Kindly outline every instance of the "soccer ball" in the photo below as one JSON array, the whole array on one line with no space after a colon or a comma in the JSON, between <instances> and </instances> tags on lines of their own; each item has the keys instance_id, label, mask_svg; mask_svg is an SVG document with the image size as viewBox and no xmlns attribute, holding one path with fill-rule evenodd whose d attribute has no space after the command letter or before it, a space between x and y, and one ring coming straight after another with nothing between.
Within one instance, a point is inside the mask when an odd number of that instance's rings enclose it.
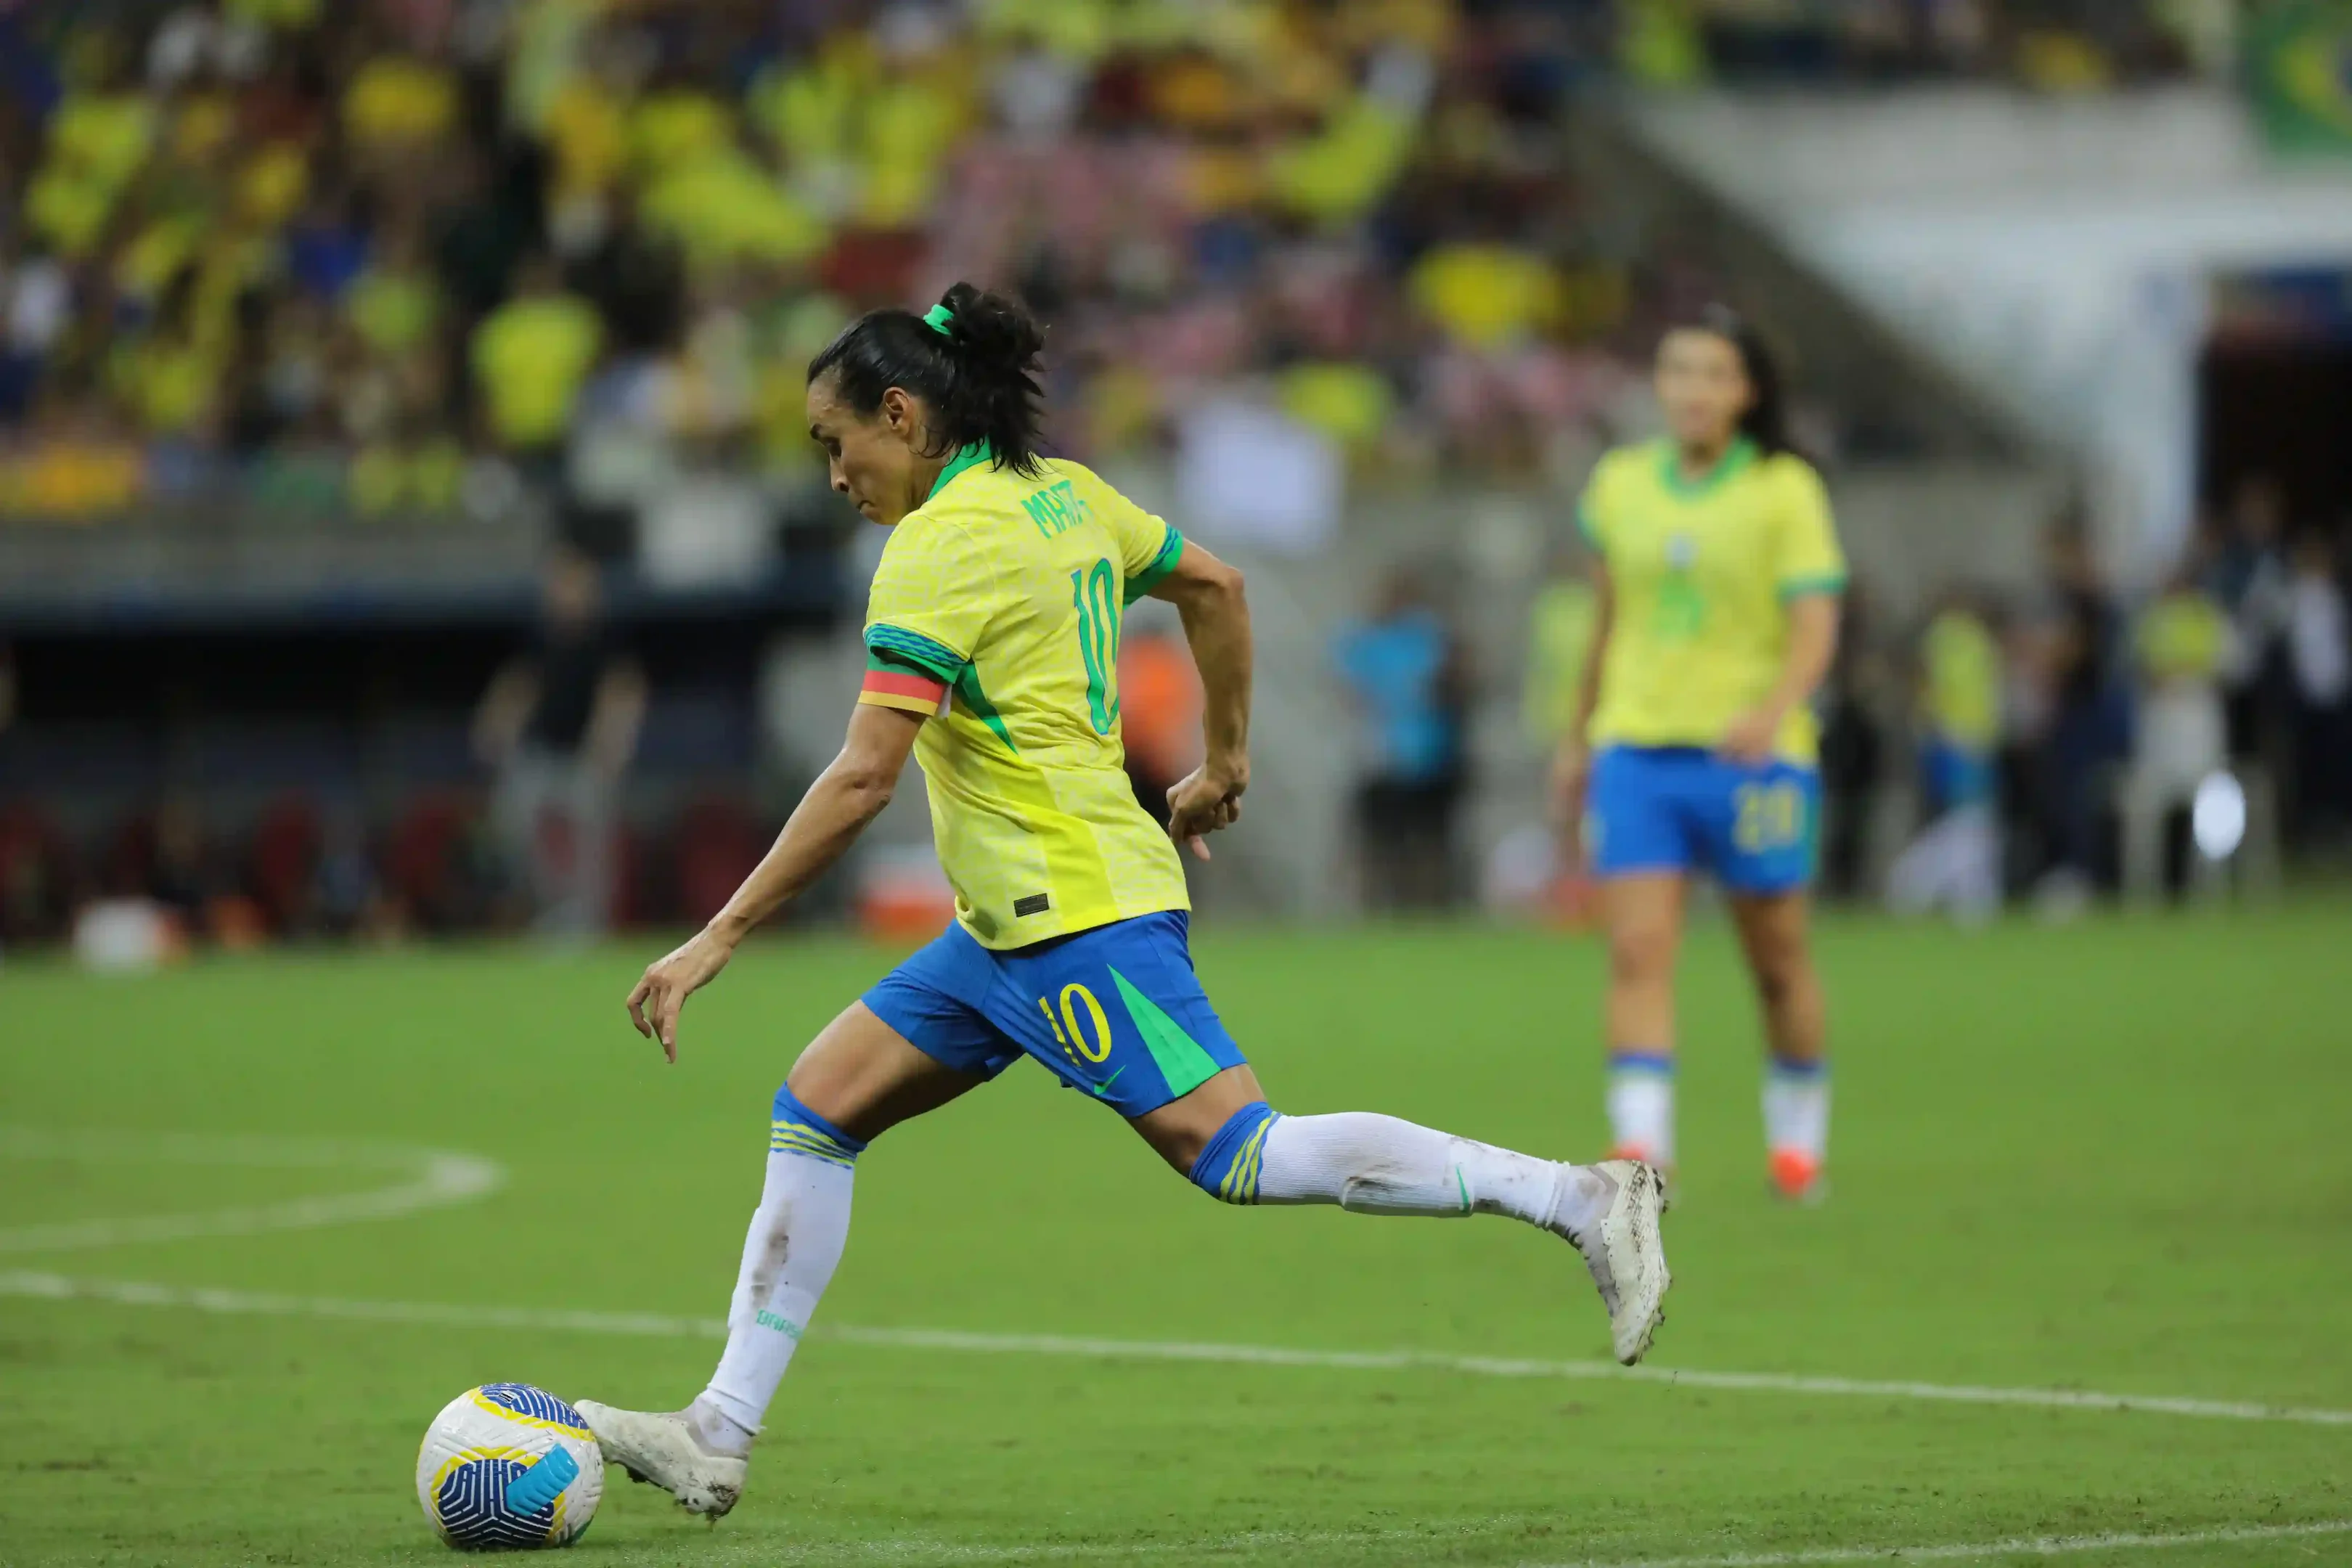
<instances>
[{"instance_id":1,"label":"soccer ball","mask_svg":"<svg viewBox=\"0 0 2352 1568\"><path fill-rule=\"evenodd\" d=\"M476 1387L454 1399L430 1424L420 1448L416 1475L418 1496L426 1518L447 1545L463 1549L559 1547L576 1542L591 1522L602 1493L604 1468L595 1437L573 1406L537 1387L507 1382Z\"/></svg>"}]
</instances>

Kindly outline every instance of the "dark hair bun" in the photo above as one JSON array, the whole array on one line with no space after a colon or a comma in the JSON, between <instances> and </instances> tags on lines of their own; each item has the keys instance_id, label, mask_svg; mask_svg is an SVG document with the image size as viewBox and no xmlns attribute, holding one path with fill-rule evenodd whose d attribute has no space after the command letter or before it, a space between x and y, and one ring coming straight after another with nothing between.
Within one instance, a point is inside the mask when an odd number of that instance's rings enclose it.
<instances>
[{"instance_id":1,"label":"dark hair bun","mask_svg":"<svg viewBox=\"0 0 2352 1568\"><path fill-rule=\"evenodd\" d=\"M1042 419L1041 358L1045 332L1023 305L1013 299L960 281L943 294L938 309L926 317L898 309L874 310L849 326L809 363L808 379L832 373L845 401L862 414L872 414L889 387L901 387L923 399L937 458L973 445L985 445L999 463L1026 475L1035 475ZM943 325L930 324L943 312Z\"/></svg>"},{"instance_id":2,"label":"dark hair bun","mask_svg":"<svg viewBox=\"0 0 2352 1568\"><path fill-rule=\"evenodd\" d=\"M1022 304L961 280L948 289L940 301L949 313L947 339L961 353L1002 376L1035 376L1045 342L1043 331Z\"/></svg>"}]
</instances>

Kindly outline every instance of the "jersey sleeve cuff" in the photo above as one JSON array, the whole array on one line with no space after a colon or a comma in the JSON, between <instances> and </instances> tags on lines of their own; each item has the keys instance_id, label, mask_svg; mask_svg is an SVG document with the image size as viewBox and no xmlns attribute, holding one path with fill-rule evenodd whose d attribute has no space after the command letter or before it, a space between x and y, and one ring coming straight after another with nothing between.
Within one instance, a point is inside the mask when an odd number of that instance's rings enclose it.
<instances>
[{"instance_id":1,"label":"jersey sleeve cuff","mask_svg":"<svg viewBox=\"0 0 2352 1568\"><path fill-rule=\"evenodd\" d=\"M1829 573L1792 577L1783 580L1779 585L1779 595L1783 602L1813 595L1836 595L1843 593L1847 585L1847 576L1842 573Z\"/></svg>"},{"instance_id":2,"label":"jersey sleeve cuff","mask_svg":"<svg viewBox=\"0 0 2352 1568\"><path fill-rule=\"evenodd\" d=\"M970 662L967 658L937 640L904 628L878 623L866 627L865 638L869 656L869 669L880 664L910 668L928 674L944 685L952 685Z\"/></svg>"},{"instance_id":3,"label":"jersey sleeve cuff","mask_svg":"<svg viewBox=\"0 0 2352 1568\"><path fill-rule=\"evenodd\" d=\"M1184 542L1177 529L1169 524L1160 549L1146 567L1128 579L1123 593L1123 604L1131 605L1147 594L1173 570L1180 560Z\"/></svg>"}]
</instances>

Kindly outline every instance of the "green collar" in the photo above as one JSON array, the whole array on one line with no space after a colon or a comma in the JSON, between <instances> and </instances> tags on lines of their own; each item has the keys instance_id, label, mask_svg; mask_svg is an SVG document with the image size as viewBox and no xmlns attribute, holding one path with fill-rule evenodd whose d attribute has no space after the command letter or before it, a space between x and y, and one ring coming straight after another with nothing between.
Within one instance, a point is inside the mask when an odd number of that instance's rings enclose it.
<instances>
[{"instance_id":1,"label":"green collar","mask_svg":"<svg viewBox=\"0 0 2352 1568\"><path fill-rule=\"evenodd\" d=\"M1676 447L1671 440L1663 443L1662 480L1669 492L1684 500L1698 499L1717 489L1749 465L1759 453L1754 442L1744 435L1734 438L1710 471L1694 479L1684 474Z\"/></svg>"},{"instance_id":2,"label":"green collar","mask_svg":"<svg viewBox=\"0 0 2352 1568\"><path fill-rule=\"evenodd\" d=\"M994 455L985 443L975 443L961 448L940 473L925 500L925 504L939 494L950 482L969 469L985 462L993 462Z\"/></svg>"}]
</instances>

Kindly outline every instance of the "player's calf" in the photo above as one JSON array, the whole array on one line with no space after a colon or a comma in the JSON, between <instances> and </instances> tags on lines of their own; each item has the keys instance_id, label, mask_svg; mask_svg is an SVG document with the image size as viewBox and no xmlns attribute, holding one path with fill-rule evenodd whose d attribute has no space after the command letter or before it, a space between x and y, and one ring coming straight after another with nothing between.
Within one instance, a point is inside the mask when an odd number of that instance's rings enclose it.
<instances>
[{"instance_id":1,"label":"player's calf","mask_svg":"<svg viewBox=\"0 0 2352 1568\"><path fill-rule=\"evenodd\" d=\"M1235 1111L1211 1139L1191 1168L1191 1180L1213 1195L1234 1205L1326 1203L1360 1213L1457 1217L1481 1213L1504 1215L1549 1230L1576 1245L1611 1314L1614 1350L1628 1364L1641 1358L1662 1318L1662 1298L1670 1281L1657 1227L1665 1202L1657 1173L1646 1165L1615 1161L1590 1168L1547 1161L1435 1131L1391 1117L1355 1112L1286 1118L1260 1100Z\"/></svg>"}]
</instances>

